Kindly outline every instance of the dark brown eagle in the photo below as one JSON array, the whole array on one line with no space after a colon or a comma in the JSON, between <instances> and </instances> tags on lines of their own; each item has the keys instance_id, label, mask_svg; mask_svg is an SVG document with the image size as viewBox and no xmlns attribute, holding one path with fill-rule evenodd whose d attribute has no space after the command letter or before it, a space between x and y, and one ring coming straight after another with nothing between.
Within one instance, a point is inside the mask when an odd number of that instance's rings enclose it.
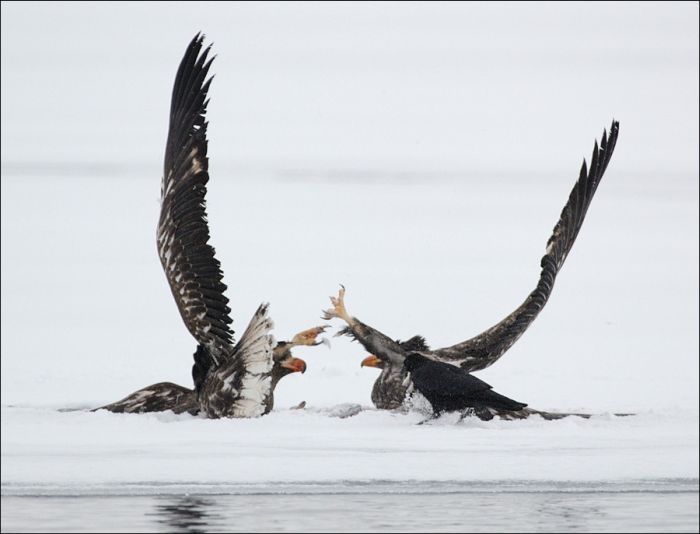
<instances>
[{"instance_id":1,"label":"dark brown eagle","mask_svg":"<svg viewBox=\"0 0 700 534\"><path fill-rule=\"evenodd\" d=\"M584 159L578 179L571 192L546 246L546 252L540 261L541 271L537 286L519 307L500 322L478 335L460 343L441 349L431 350L422 336L415 336L406 341L394 340L350 315L345 308L344 299L345 289L342 285L337 297L331 297L333 308L323 312L323 319L340 318L348 324L336 335L347 335L360 342L371 355L363 360L361 365L381 368L381 372L373 387L371 397L375 407L382 409L395 409L401 407L406 399L411 384L404 366L404 361L409 352L417 352L428 358L457 366L469 372L477 371L488 367L498 360L522 335L544 307L552 291L555 279L572 247L584 220L587 210L612 156L618 137L619 123L613 120L609 136L604 129L600 147L595 143L589 169ZM528 408L522 414L532 413ZM548 414L555 418L558 414Z\"/></svg>"},{"instance_id":2,"label":"dark brown eagle","mask_svg":"<svg viewBox=\"0 0 700 534\"><path fill-rule=\"evenodd\" d=\"M96 409L105 409L117 413L138 413L157 412L170 410L177 414L187 412L193 415L201 413L199 400L195 389L190 389L171 382L160 382L141 389L116 402L101 407ZM315 338L327 327L315 327L296 334L291 341L279 341L273 351L273 364L271 374L270 393L266 400L265 414L272 410L274 402L273 392L277 384L282 377L295 372L305 373L306 365L304 360L292 356L291 349L296 346L312 346L320 344ZM193 375L195 379L195 384L199 380L195 374L200 372L195 370L198 362L205 362L210 360L205 348L200 344L194 354L195 364L193 368Z\"/></svg>"},{"instance_id":3,"label":"dark brown eagle","mask_svg":"<svg viewBox=\"0 0 700 534\"><path fill-rule=\"evenodd\" d=\"M157 247L162 266L184 323L198 344L192 370L194 390L170 383L154 384L103 408L118 412L140 412L170 410L178 412L202 413L210 418L229 417L255 417L269 412L273 406L273 391L280 378L292 372L304 372L306 366L303 360L292 357L290 350L294 345L317 345L316 336L327 327L316 327L297 334L291 342L276 343L271 333L273 326L266 303L259 307L238 342L234 343L230 314L221 267L210 244L205 201L208 173L206 108L208 103L207 95L212 79L208 74L213 58L208 58L211 46L202 50L204 36L198 33L189 45L179 66L173 88L161 191L161 208L157 231Z\"/></svg>"}]
</instances>

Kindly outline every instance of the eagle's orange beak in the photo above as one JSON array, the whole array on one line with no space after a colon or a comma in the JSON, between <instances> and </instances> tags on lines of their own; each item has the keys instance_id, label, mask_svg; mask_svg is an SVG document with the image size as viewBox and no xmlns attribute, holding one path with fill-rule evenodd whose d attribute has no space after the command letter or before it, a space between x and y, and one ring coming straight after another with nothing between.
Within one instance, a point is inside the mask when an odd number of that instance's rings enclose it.
<instances>
[{"instance_id":1,"label":"eagle's orange beak","mask_svg":"<svg viewBox=\"0 0 700 534\"><path fill-rule=\"evenodd\" d=\"M381 364L381 360L376 356L375 355L371 355L367 357L361 362L361 367L367 366L370 367L377 367Z\"/></svg>"},{"instance_id":2,"label":"eagle's orange beak","mask_svg":"<svg viewBox=\"0 0 700 534\"><path fill-rule=\"evenodd\" d=\"M282 366L289 369L293 372L299 372L304 373L306 369L306 365L305 361L299 358L293 358L288 359L281 363Z\"/></svg>"}]
</instances>

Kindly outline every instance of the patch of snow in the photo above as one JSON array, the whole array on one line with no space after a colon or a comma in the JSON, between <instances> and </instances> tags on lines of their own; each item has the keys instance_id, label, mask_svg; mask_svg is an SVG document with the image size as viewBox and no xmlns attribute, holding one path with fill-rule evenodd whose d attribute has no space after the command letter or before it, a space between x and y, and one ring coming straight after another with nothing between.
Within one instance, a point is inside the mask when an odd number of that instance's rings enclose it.
<instances>
[{"instance_id":1,"label":"patch of snow","mask_svg":"<svg viewBox=\"0 0 700 534\"><path fill-rule=\"evenodd\" d=\"M327 484L418 483L446 484L493 481L529 483L629 481L653 479L698 479L698 416L691 413L649 412L633 417L596 416L589 420L573 418L550 422L537 418L521 421L482 421L469 418L457 424L456 417L445 416L432 424L416 425L424 416L365 409L348 418L357 406L340 405L321 411L311 409L277 410L262 418L213 420L170 413L133 415L105 412L60 412L50 409L2 407L2 495L27 492L90 493L97 488L126 488L136 485L154 494L167 485L224 487L249 484Z\"/></svg>"}]
</instances>

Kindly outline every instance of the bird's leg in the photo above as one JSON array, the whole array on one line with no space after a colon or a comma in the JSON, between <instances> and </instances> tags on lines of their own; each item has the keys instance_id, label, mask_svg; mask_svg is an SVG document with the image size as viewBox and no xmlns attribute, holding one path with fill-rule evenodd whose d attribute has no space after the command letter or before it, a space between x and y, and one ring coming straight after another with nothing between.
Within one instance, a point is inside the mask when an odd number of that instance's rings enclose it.
<instances>
[{"instance_id":1,"label":"bird's leg","mask_svg":"<svg viewBox=\"0 0 700 534\"><path fill-rule=\"evenodd\" d=\"M316 337L323 333L330 325L324 325L311 328L298 333L293 337L290 343L291 346L316 346L320 344L329 344L328 340L325 337L318 341Z\"/></svg>"},{"instance_id":2,"label":"bird's leg","mask_svg":"<svg viewBox=\"0 0 700 534\"><path fill-rule=\"evenodd\" d=\"M343 320L351 326L353 325L353 318L348 313L345 307L344 301L345 287L341 285L337 298L332 296L330 298L333 308L324 311L322 317L323 319L328 320L335 318L339 318Z\"/></svg>"},{"instance_id":3,"label":"bird's leg","mask_svg":"<svg viewBox=\"0 0 700 534\"><path fill-rule=\"evenodd\" d=\"M330 325L322 325L324 326L313 327L298 333L293 337L291 341L279 341L273 351L273 357L276 361L280 361L284 358L288 357L292 357L291 349L296 346L316 346L320 344L324 344L330 348L330 341L324 337L317 341L317 336L324 332Z\"/></svg>"}]
</instances>

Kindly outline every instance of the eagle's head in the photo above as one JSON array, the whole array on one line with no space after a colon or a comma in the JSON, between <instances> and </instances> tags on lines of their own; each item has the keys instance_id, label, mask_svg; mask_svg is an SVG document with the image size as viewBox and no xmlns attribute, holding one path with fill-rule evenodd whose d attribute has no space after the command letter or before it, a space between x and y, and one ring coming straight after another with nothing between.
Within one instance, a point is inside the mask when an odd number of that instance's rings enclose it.
<instances>
[{"instance_id":1,"label":"eagle's head","mask_svg":"<svg viewBox=\"0 0 700 534\"><path fill-rule=\"evenodd\" d=\"M273 351L273 365L272 374L278 379L283 377L289 374L297 372L304 373L306 369L306 363L303 359L294 357L288 349L284 351Z\"/></svg>"},{"instance_id":2,"label":"eagle's head","mask_svg":"<svg viewBox=\"0 0 700 534\"><path fill-rule=\"evenodd\" d=\"M400 366L403 362L402 354L396 353L389 353L380 355L371 355L365 358L361 363L361 367L372 367L384 369L388 366L392 366L396 367ZM407 354L415 351L428 351L429 349L423 337L418 334L405 341L396 340L396 342Z\"/></svg>"}]
</instances>

